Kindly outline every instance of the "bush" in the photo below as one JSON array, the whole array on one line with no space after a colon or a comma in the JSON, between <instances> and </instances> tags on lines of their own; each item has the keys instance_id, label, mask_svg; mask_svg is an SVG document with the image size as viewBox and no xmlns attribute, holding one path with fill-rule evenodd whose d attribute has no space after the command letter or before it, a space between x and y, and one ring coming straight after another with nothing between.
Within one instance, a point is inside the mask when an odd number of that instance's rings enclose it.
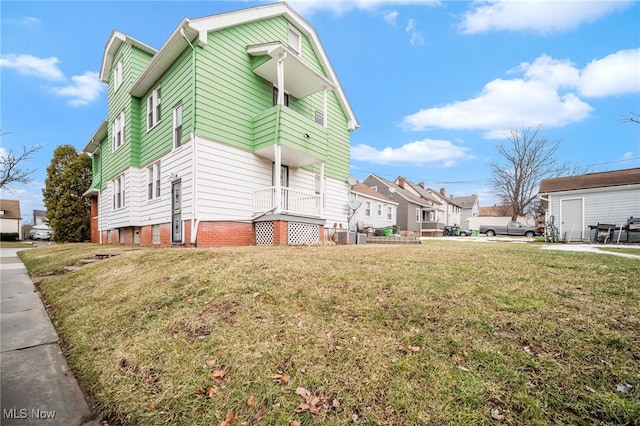
<instances>
[{"instance_id":1,"label":"bush","mask_svg":"<svg viewBox=\"0 0 640 426\"><path fill-rule=\"evenodd\" d=\"M0 233L0 241L14 242L19 240L19 234L14 232L9 232L11 233Z\"/></svg>"}]
</instances>

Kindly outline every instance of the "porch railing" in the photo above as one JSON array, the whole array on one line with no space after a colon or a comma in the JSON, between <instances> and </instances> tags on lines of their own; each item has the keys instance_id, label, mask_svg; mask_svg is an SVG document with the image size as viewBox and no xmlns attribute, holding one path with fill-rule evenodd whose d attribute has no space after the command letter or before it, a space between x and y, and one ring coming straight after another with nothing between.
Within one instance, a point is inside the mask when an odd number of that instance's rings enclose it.
<instances>
[{"instance_id":1,"label":"porch railing","mask_svg":"<svg viewBox=\"0 0 640 426\"><path fill-rule=\"evenodd\" d=\"M280 208L281 213L291 214L312 217L321 217L321 196L317 194L294 190L287 187L281 187ZM260 189L254 192L254 211L256 214L268 212L275 209L276 205L276 188L272 186Z\"/></svg>"}]
</instances>

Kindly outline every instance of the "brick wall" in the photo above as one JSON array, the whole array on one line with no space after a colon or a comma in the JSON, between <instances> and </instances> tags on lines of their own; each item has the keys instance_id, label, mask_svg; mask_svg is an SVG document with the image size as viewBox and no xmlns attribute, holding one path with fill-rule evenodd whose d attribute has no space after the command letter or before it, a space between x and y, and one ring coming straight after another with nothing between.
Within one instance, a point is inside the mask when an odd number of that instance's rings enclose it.
<instances>
[{"instance_id":1,"label":"brick wall","mask_svg":"<svg viewBox=\"0 0 640 426\"><path fill-rule=\"evenodd\" d=\"M235 246L242 246L255 245L255 232L253 223L229 222L200 222L198 228L196 245L199 247L212 247Z\"/></svg>"}]
</instances>

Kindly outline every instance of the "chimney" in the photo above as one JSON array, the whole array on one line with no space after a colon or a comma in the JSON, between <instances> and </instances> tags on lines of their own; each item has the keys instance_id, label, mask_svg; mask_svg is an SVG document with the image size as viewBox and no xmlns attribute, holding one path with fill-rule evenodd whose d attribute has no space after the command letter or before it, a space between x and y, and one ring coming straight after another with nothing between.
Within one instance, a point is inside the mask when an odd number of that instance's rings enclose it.
<instances>
[{"instance_id":1,"label":"chimney","mask_svg":"<svg viewBox=\"0 0 640 426\"><path fill-rule=\"evenodd\" d=\"M446 188L442 187L440 189L440 194L444 196L446 196L445 193L445 189Z\"/></svg>"},{"instance_id":2,"label":"chimney","mask_svg":"<svg viewBox=\"0 0 640 426\"><path fill-rule=\"evenodd\" d=\"M425 187L424 181L420 181L422 182L419 182L419 186L424 189Z\"/></svg>"},{"instance_id":3,"label":"chimney","mask_svg":"<svg viewBox=\"0 0 640 426\"><path fill-rule=\"evenodd\" d=\"M404 177L400 176L399 178L398 176L398 186L403 189L405 188L405 182L406 182Z\"/></svg>"}]
</instances>

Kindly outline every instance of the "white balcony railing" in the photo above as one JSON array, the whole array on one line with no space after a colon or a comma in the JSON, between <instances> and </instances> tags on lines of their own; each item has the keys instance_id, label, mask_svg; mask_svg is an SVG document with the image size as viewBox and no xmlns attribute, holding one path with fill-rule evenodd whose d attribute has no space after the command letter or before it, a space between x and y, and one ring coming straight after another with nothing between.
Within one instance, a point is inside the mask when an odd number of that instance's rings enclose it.
<instances>
[{"instance_id":1,"label":"white balcony railing","mask_svg":"<svg viewBox=\"0 0 640 426\"><path fill-rule=\"evenodd\" d=\"M321 196L317 194L299 191L285 187L281 187L281 193L279 211L281 213L313 217L321 217ZM277 212L276 205L276 188L272 186L260 189L254 192L254 212L257 214L269 212Z\"/></svg>"}]
</instances>

